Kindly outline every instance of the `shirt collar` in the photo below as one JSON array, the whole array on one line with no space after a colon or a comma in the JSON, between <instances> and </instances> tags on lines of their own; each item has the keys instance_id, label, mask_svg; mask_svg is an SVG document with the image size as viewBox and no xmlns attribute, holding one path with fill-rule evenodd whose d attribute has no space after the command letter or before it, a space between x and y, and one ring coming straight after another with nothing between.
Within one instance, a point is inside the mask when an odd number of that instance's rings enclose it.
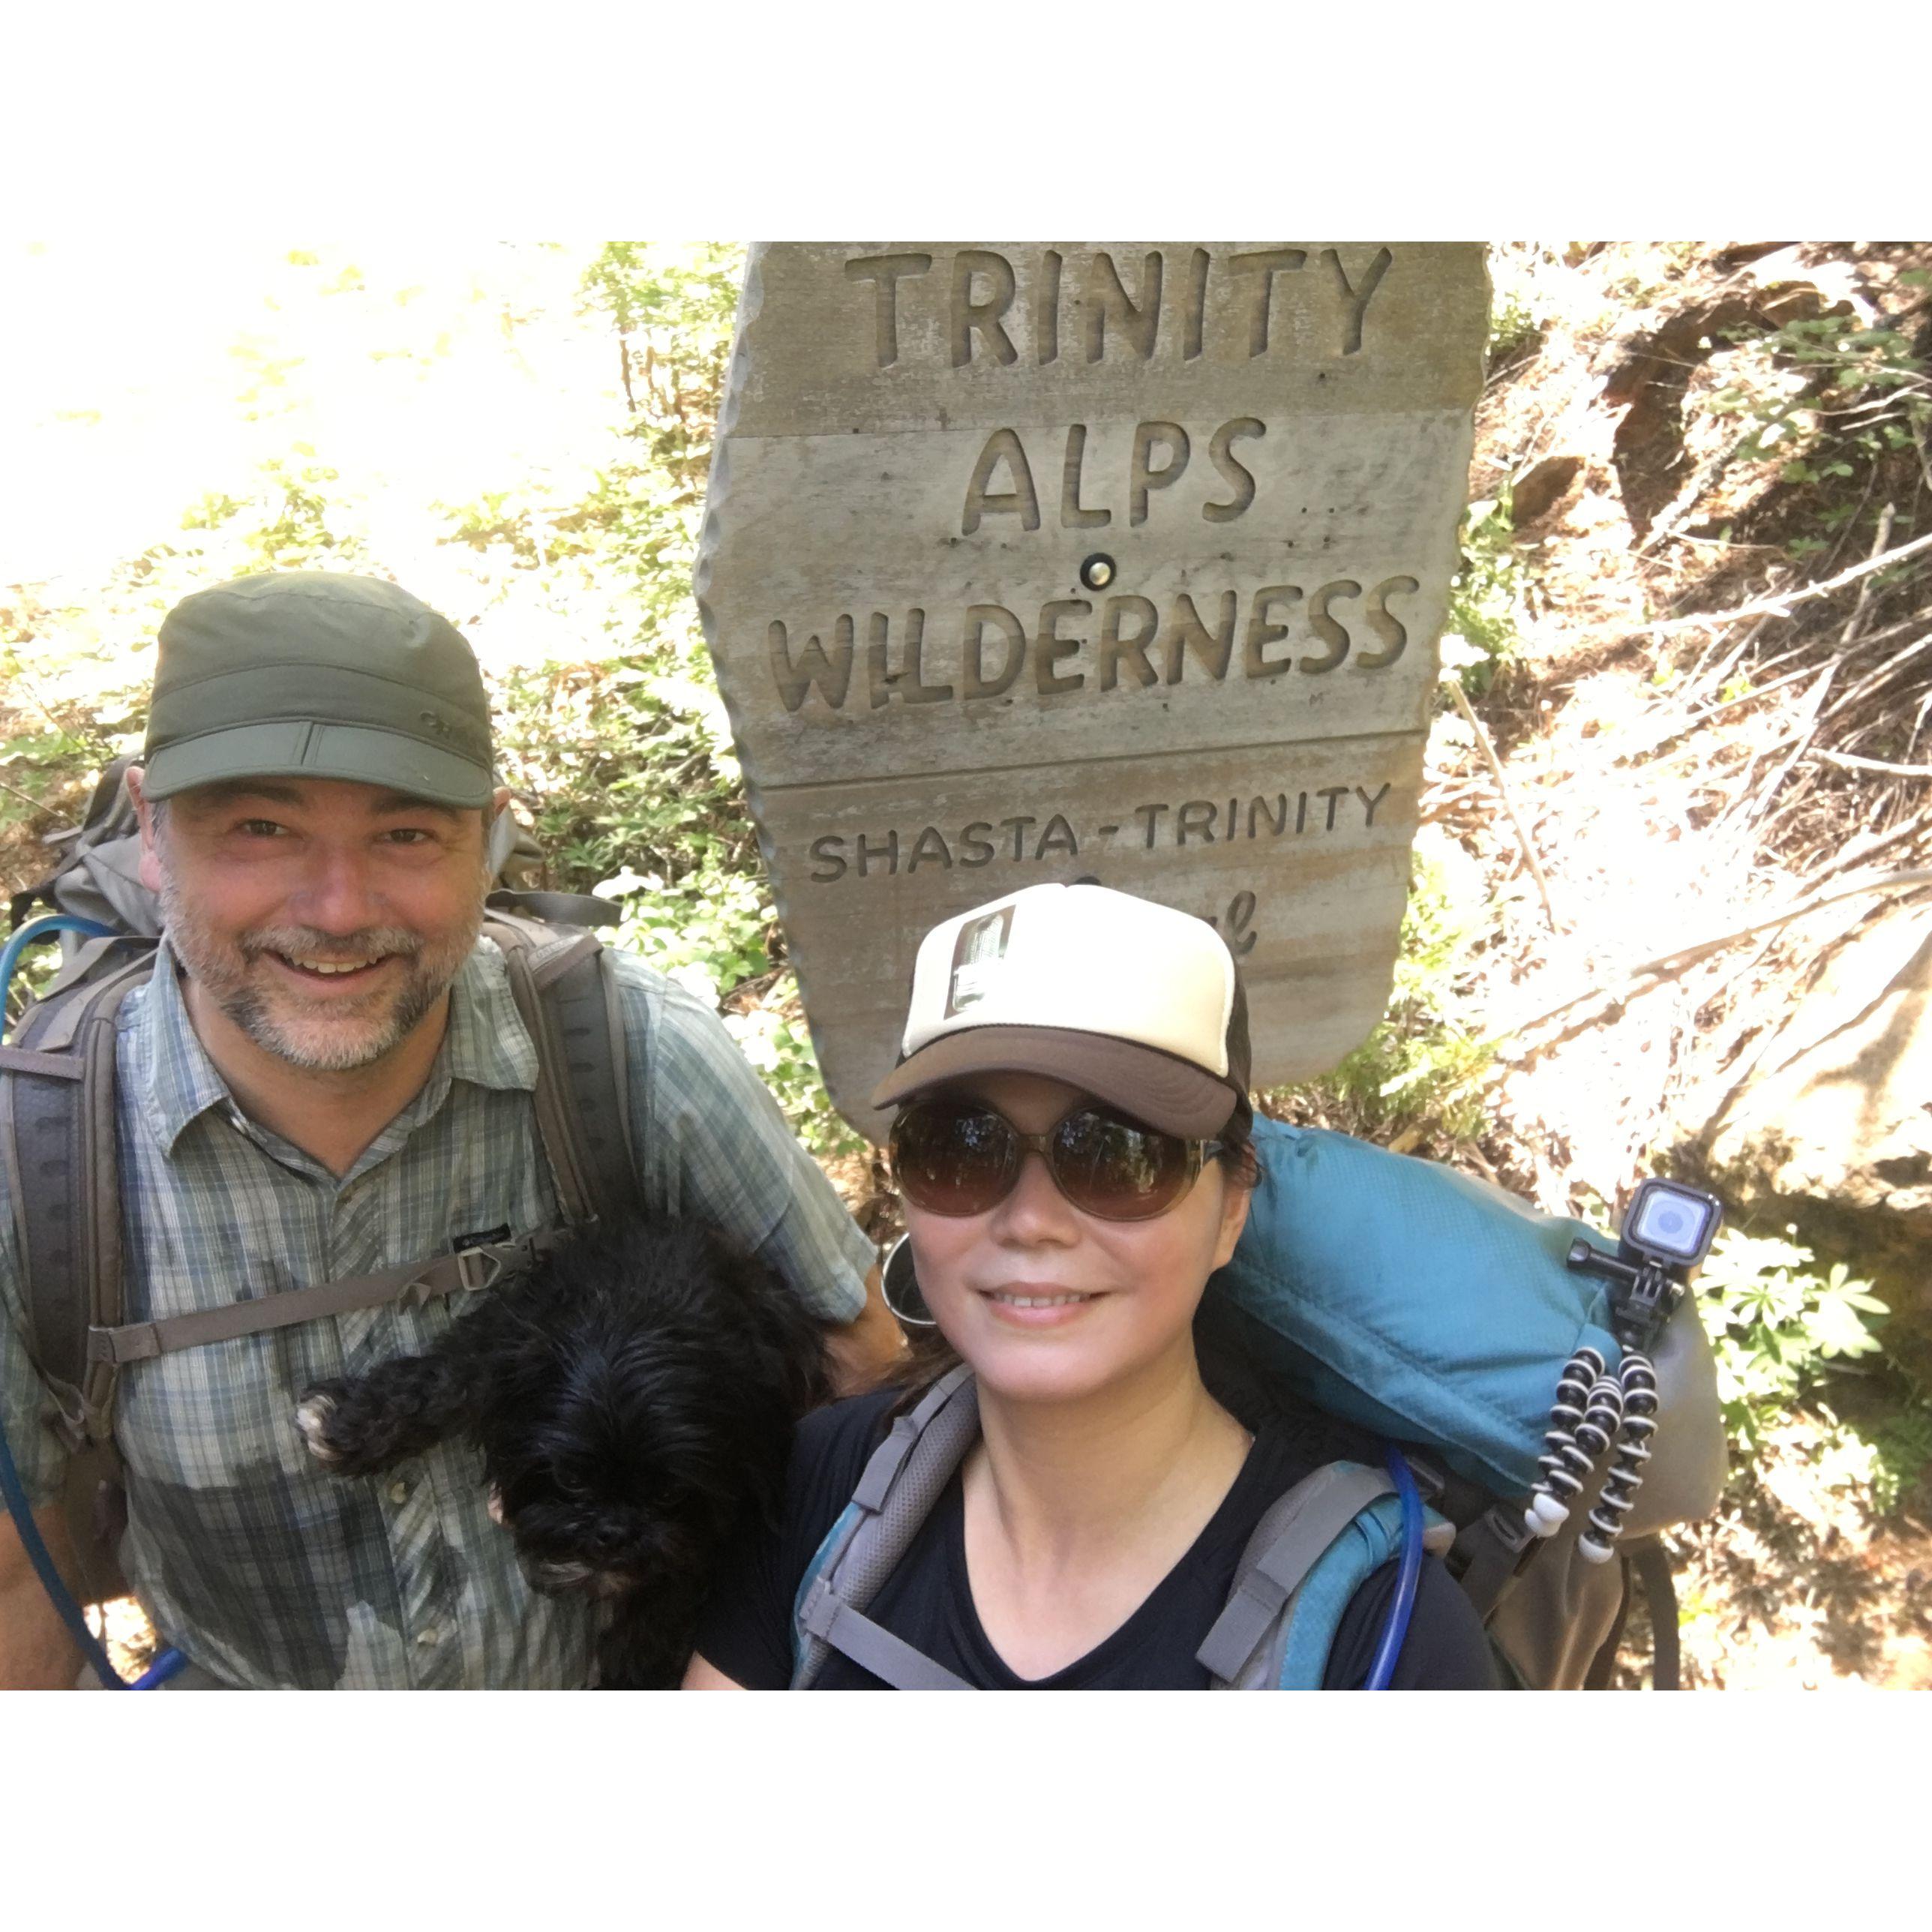
<instances>
[{"instance_id":1,"label":"shirt collar","mask_svg":"<svg viewBox=\"0 0 1932 1932\"><path fill-rule=\"evenodd\" d=\"M189 1124L212 1108L232 1106L232 1094L206 1053L188 1016L179 980L178 961L165 937L158 946L152 973L141 994L142 1004L134 1020L139 1066L151 1114L165 1150L170 1154Z\"/></svg>"},{"instance_id":2,"label":"shirt collar","mask_svg":"<svg viewBox=\"0 0 1932 1932\"><path fill-rule=\"evenodd\" d=\"M536 1049L519 1013L495 947L485 942L473 950L452 984L449 1020L442 1048L423 1090L403 1112L412 1124L440 1106L453 1078L497 1090L535 1090L538 1065ZM164 1150L170 1154L185 1128L211 1108L235 1106L231 1090L209 1058L187 1011L176 956L164 937L134 1019L140 1076Z\"/></svg>"},{"instance_id":3,"label":"shirt collar","mask_svg":"<svg viewBox=\"0 0 1932 1932\"><path fill-rule=\"evenodd\" d=\"M538 1053L518 1010L498 950L486 940L473 950L452 985L452 1006L442 1055L450 1078L494 1089L534 1091L538 1082Z\"/></svg>"}]
</instances>

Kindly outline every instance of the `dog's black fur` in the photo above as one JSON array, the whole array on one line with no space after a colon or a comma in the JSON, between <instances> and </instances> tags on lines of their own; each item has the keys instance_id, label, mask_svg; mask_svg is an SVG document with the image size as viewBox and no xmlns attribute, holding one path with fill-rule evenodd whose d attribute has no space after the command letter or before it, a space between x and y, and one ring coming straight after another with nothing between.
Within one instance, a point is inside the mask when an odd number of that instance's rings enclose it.
<instances>
[{"instance_id":1,"label":"dog's black fur","mask_svg":"<svg viewBox=\"0 0 1932 1932\"><path fill-rule=\"evenodd\" d=\"M754 1511L776 1520L794 1424L830 1394L823 1329L771 1272L701 1222L663 1220L578 1234L524 1279L483 1298L432 1351L309 1390L296 1418L312 1453L338 1474L369 1476L451 1436L465 1435L482 1449L494 1504L534 1588L609 1600L611 1618L598 1646L597 1682L611 1688L672 1684L681 1673L714 1563L733 1531Z\"/></svg>"}]
</instances>

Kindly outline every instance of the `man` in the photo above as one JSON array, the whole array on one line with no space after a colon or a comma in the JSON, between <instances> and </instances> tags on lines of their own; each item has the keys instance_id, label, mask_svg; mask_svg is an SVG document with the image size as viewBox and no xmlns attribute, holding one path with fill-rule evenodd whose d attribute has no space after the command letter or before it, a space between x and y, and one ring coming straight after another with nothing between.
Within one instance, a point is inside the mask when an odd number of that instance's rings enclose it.
<instances>
[{"instance_id":1,"label":"man","mask_svg":"<svg viewBox=\"0 0 1932 1932\"><path fill-rule=\"evenodd\" d=\"M164 932L152 976L122 1007L116 1061L128 1316L150 1319L413 1262L476 1238L514 1239L556 1224L560 1210L531 1102L538 1062L494 946L482 941L488 827L509 795L494 786L488 702L470 646L446 620L394 585L365 577L292 572L238 580L186 598L162 625L144 764L128 776L142 828L142 880L160 896ZM195 1682L254 1686L572 1686L586 1678L590 1610L532 1594L488 1508L474 1452L445 1446L376 1484L334 1480L310 1459L291 1418L313 1382L424 1344L453 1318L447 1300L351 1313L129 1364L120 1376L115 1428L129 1480L126 1574L161 1633L191 1660ZM634 1140L646 1208L706 1217L768 1260L810 1306L832 1321L841 1380L856 1386L898 1348L866 1241L711 1011L639 960L616 956ZM38 1524L64 1560L56 1497L65 1456L26 1348L16 1211L0 1177L0 1404ZM12 1522L0 1514L0 1686L73 1684L80 1659L30 1568Z\"/></svg>"}]
</instances>

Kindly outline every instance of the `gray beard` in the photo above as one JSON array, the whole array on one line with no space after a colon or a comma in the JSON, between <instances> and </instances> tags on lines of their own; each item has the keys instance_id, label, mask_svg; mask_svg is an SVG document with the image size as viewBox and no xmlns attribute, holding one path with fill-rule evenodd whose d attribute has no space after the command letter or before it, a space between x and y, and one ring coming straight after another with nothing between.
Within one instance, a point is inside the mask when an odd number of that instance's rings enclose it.
<instances>
[{"instance_id":1,"label":"gray beard","mask_svg":"<svg viewBox=\"0 0 1932 1932\"><path fill-rule=\"evenodd\" d=\"M465 932L442 947L427 947L419 935L401 928L369 928L350 935L325 935L306 928L268 928L248 934L236 944L238 957L224 953L165 876L160 895L166 936L178 960L226 1018L260 1048L293 1067L318 1072L349 1072L375 1064L395 1050L444 996L474 948L484 916L481 902ZM318 1022L277 1016L267 998L247 979L248 964L265 952L334 953L346 947L376 956L398 954L409 961L409 976L380 1025L358 1038L352 1023L332 1022L322 1039L308 1036Z\"/></svg>"}]
</instances>

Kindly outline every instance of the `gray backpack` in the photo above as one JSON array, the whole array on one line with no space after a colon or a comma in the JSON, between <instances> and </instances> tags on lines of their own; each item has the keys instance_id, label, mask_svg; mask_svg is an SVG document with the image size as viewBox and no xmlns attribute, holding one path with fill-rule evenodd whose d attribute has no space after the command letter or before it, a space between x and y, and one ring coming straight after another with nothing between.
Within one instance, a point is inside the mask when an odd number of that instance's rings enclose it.
<instances>
[{"instance_id":1,"label":"gray backpack","mask_svg":"<svg viewBox=\"0 0 1932 1932\"><path fill-rule=\"evenodd\" d=\"M1340 1460L1323 1466L1284 1494L1262 1516L1240 1558L1229 1598L1197 1654L1215 1689L1318 1688L1342 1617L1362 1582L1402 1550L1406 1506L1397 1491L1403 1474ZM853 1498L820 1545L794 1596L793 1690L809 1688L835 1651L897 1690L964 1689L965 1682L865 1615L875 1594L897 1566L979 1435L977 1396L970 1370L961 1366L943 1376L892 1427L869 1460ZM1406 1507L1424 1548L1442 1555L1454 1540L1454 1527L1413 1498ZM1400 1632L1387 1658L1392 1670Z\"/></svg>"},{"instance_id":2,"label":"gray backpack","mask_svg":"<svg viewBox=\"0 0 1932 1932\"><path fill-rule=\"evenodd\" d=\"M116 1118L116 1017L126 994L151 974L160 928L158 901L138 879L139 827L119 760L102 776L82 826L50 839L63 854L54 872L10 902L16 928L39 904L113 929L103 936L62 933L64 962L0 1049L0 1149L20 1234L30 1352L58 1406L60 1430L73 1454L64 1501L88 1602L124 1592L116 1551L126 1515L112 1426L118 1372L126 1363L385 1304L488 1287L528 1268L558 1232L424 1258L416 1263L157 1321L128 1322L124 1300ZM512 994L538 1052L536 1120L569 1227L619 1213L637 1198L623 1034L608 956L585 925L614 917L608 901L507 888L490 893L483 932L504 953ZM505 814L497 820L490 856L494 877L524 878L542 853Z\"/></svg>"}]
</instances>

